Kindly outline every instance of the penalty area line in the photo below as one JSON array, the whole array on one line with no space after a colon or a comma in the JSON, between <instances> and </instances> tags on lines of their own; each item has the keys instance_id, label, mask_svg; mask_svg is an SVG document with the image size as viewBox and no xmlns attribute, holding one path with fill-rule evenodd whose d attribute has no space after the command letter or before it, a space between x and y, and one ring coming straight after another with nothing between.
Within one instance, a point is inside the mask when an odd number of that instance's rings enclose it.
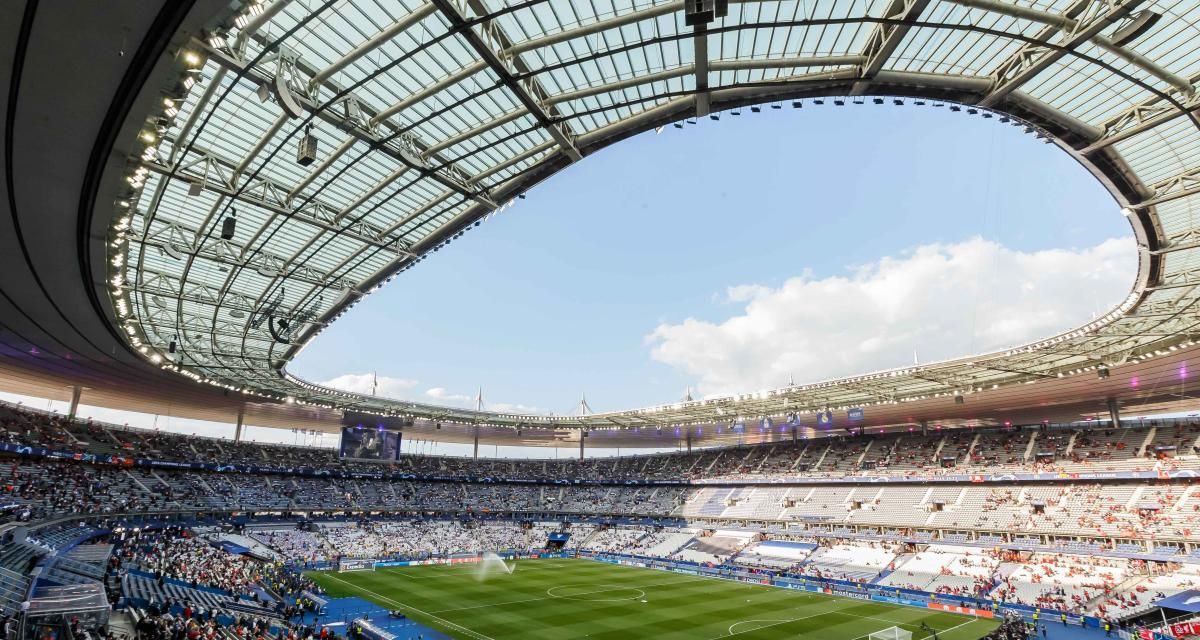
<instances>
[{"instance_id":1,"label":"penalty area line","mask_svg":"<svg viewBox=\"0 0 1200 640\"><path fill-rule=\"evenodd\" d=\"M941 631L936 631L936 634L947 634L951 631L968 625L979 620L979 617L972 617L971 619L959 624ZM935 637L935 634L926 635L923 640L929 640Z\"/></svg>"}]
</instances>

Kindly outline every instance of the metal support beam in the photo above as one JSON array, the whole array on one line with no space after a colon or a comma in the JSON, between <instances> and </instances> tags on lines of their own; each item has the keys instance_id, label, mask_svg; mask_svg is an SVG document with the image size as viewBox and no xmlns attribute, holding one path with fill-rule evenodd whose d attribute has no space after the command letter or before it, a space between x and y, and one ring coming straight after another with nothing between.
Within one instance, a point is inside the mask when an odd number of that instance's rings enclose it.
<instances>
[{"instance_id":1,"label":"metal support beam","mask_svg":"<svg viewBox=\"0 0 1200 640\"><path fill-rule=\"evenodd\" d=\"M212 79L208 82L201 96L194 106L188 118L175 136L176 143L172 145L168 163L173 165L176 158L186 147L191 131L200 119L201 115L207 113L207 106L223 83L224 77L228 71L225 67L220 67L214 74Z\"/></svg>"},{"instance_id":2,"label":"metal support beam","mask_svg":"<svg viewBox=\"0 0 1200 640\"><path fill-rule=\"evenodd\" d=\"M455 192L447 190L440 193L424 204L403 217L382 231L380 236L389 236L394 232L432 209L447 199L454 195Z\"/></svg>"},{"instance_id":3,"label":"metal support beam","mask_svg":"<svg viewBox=\"0 0 1200 640\"><path fill-rule=\"evenodd\" d=\"M991 107L1085 42L1090 42L1160 78L1189 95L1193 92L1190 83L1137 53L1114 44L1100 33L1115 22L1127 16L1147 0L1129 0L1101 3L1085 0L1075 5L1067 15L1048 12L993 0L949 0L955 3L1049 25L1036 36L1047 44L1060 31L1065 32L1063 41L1055 47L1026 43L1011 57L999 65L994 73L996 85L992 92L977 103L985 107ZM1109 9L1101 14L1094 13L1103 8ZM1078 20L1072 13L1084 16Z\"/></svg>"},{"instance_id":4,"label":"metal support beam","mask_svg":"<svg viewBox=\"0 0 1200 640\"><path fill-rule=\"evenodd\" d=\"M233 171L232 181L236 186L240 181L241 176L279 131L282 127L284 123L288 121L290 117L286 112L281 112L270 126L264 131L255 144L238 164Z\"/></svg>"},{"instance_id":5,"label":"metal support beam","mask_svg":"<svg viewBox=\"0 0 1200 640\"><path fill-rule=\"evenodd\" d=\"M884 67L909 31L910 27L907 23L918 20L931 0L893 0L884 15L890 19L902 21L902 24L878 24L868 39L864 51L860 75L862 80L855 83L850 92L854 96L864 95L870 86L870 82Z\"/></svg>"},{"instance_id":6,"label":"metal support beam","mask_svg":"<svg viewBox=\"0 0 1200 640\"><path fill-rule=\"evenodd\" d=\"M336 128L343 130L406 166L425 173L433 180L445 187L453 189L486 206L493 208L497 206L486 194L473 192L466 185L468 174L460 168L426 152L427 147L410 132L403 135L384 137L373 127L378 115L370 118L370 126L338 116L335 109L323 108L307 96L292 96L319 119ZM264 70L257 66L248 66L246 62L209 46L204 42L193 39L194 46L207 52L211 61L240 75L251 82L260 83L270 81L264 75ZM372 110L365 105L359 104L364 117L370 117ZM308 73L301 63L297 61L296 70ZM413 154L405 153L405 146L412 148ZM437 166L441 169L434 169L430 166ZM421 160L431 160L427 164Z\"/></svg>"},{"instance_id":7,"label":"metal support beam","mask_svg":"<svg viewBox=\"0 0 1200 640\"><path fill-rule=\"evenodd\" d=\"M1153 196L1141 202L1131 205L1131 208L1142 209L1198 194L1200 194L1200 168L1186 170L1181 173L1163 180L1152 186Z\"/></svg>"},{"instance_id":8,"label":"metal support beam","mask_svg":"<svg viewBox=\"0 0 1200 640\"><path fill-rule=\"evenodd\" d=\"M287 195L286 202L290 204L297 196L299 192L308 186L318 177L327 170L347 151L359 140L355 136L350 136L331 152L312 170L291 189Z\"/></svg>"},{"instance_id":9,"label":"metal support beam","mask_svg":"<svg viewBox=\"0 0 1200 640\"><path fill-rule=\"evenodd\" d=\"M74 385L71 387L72 393L68 415L68 419L71 420L75 419L80 401L83 388L78 385Z\"/></svg>"},{"instance_id":10,"label":"metal support beam","mask_svg":"<svg viewBox=\"0 0 1200 640\"><path fill-rule=\"evenodd\" d=\"M1182 109L1177 108L1168 102L1156 96L1146 101L1133 106L1102 124L1103 137L1079 151L1083 154L1088 154L1149 131L1178 118L1200 110L1200 94L1196 94L1181 102ZM1189 80L1193 85L1200 81L1200 75L1193 75Z\"/></svg>"},{"instance_id":11,"label":"metal support beam","mask_svg":"<svg viewBox=\"0 0 1200 640\"><path fill-rule=\"evenodd\" d=\"M1119 402L1114 396L1107 399L1106 404L1112 427L1120 427L1120 419Z\"/></svg>"},{"instance_id":12,"label":"metal support beam","mask_svg":"<svg viewBox=\"0 0 1200 640\"><path fill-rule=\"evenodd\" d=\"M527 114L524 109L515 109L495 119L483 123L471 129L432 145L426 150L426 154L435 154L488 131L513 121Z\"/></svg>"},{"instance_id":13,"label":"metal support beam","mask_svg":"<svg viewBox=\"0 0 1200 640\"><path fill-rule=\"evenodd\" d=\"M234 441L240 443L243 439L245 405L244 403L239 406L237 416L235 431Z\"/></svg>"},{"instance_id":14,"label":"metal support beam","mask_svg":"<svg viewBox=\"0 0 1200 640\"><path fill-rule=\"evenodd\" d=\"M516 55L505 57L500 53L512 48L512 41L504 32L497 21L485 22L482 26L482 34L469 26L466 19L449 0L432 0L453 26L460 29L459 33L499 78L501 82L507 89L555 142L572 162L583 159L574 142L575 136L563 121L562 114L545 102L548 93L521 58ZM484 16L489 15L487 8L478 0L466 0L466 4L475 15ZM485 42L485 37L493 43ZM525 80L517 80L518 75Z\"/></svg>"},{"instance_id":15,"label":"metal support beam","mask_svg":"<svg viewBox=\"0 0 1200 640\"><path fill-rule=\"evenodd\" d=\"M328 221L321 219L313 213L323 205L318 201L311 202L309 206L298 208L284 205L284 188L281 184L277 190L270 182L259 180L252 184L262 189L245 187L239 188L206 169L203 175L197 176L180 172L176 174L176 179L199 180L204 190L244 203L258 207L270 212L329 231L340 231L344 236L355 239L368 245L386 249L392 242L381 233L374 235L357 233L352 230L341 227L331 215ZM153 173L161 174L164 178L172 173L171 167L154 162L147 162L142 164ZM260 196L259 191L263 193L278 193L281 197L276 201ZM375 232L375 228L367 227L364 222L364 227L370 232ZM332 206L326 209L333 211Z\"/></svg>"},{"instance_id":16,"label":"metal support beam","mask_svg":"<svg viewBox=\"0 0 1200 640\"><path fill-rule=\"evenodd\" d=\"M697 24L693 27L694 71L696 91L695 96L695 117L703 117L709 115L711 108L711 97L709 93L709 61L707 28L706 24Z\"/></svg>"},{"instance_id":17,"label":"metal support beam","mask_svg":"<svg viewBox=\"0 0 1200 640\"><path fill-rule=\"evenodd\" d=\"M618 90L691 75L697 73L697 64L686 64L680 66L635 76L605 84L596 85L548 97L548 104L556 104L607 93ZM812 56L763 60L726 60L708 62L709 71L735 71L748 69L791 68L827 66L856 65L862 62L863 56ZM845 74L836 71L821 74L835 78ZM818 76L814 75L793 76L797 79L807 79Z\"/></svg>"},{"instance_id":18,"label":"metal support beam","mask_svg":"<svg viewBox=\"0 0 1200 640\"><path fill-rule=\"evenodd\" d=\"M435 8L431 3L425 3L415 9L355 48L314 75L309 82L309 88L315 89L331 76L402 33L422 20L433 12Z\"/></svg>"},{"instance_id":19,"label":"metal support beam","mask_svg":"<svg viewBox=\"0 0 1200 640\"><path fill-rule=\"evenodd\" d=\"M582 461L585 459L585 442L587 437L588 431L586 430L581 430L580 434L579 445L579 460Z\"/></svg>"},{"instance_id":20,"label":"metal support beam","mask_svg":"<svg viewBox=\"0 0 1200 640\"><path fill-rule=\"evenodd\" d=\"M461 82L487 68L486 61L477 61L457 71L445 76L440 80L414 93L376 114L370 121L371 125L377 125L406 109L452 86Z\"/></svg>"},{"instance_id":21,"label":"metal support beam","mask_svg":"<svg viewBox=\"0 0 1200 640\"><path fill-rule=\"evenodd\" d=\"M479 426L474 424L473 431L473 458L478 460L479 452Z\"/></svg>"},{"instance_id":22,"label":"metal support beam","mask_svg":"<svg viewBox=\"0 0 1200 640\"><path fill-rule=\"evenodd\" d=\"M510 56L587 36L607 30L680 11L684 8L684 2L681 0L659 4L646 9L631 12L578 27L512 45L503 53Z\"/></svg>"},{"instance_id":23,"label":"metal support beam","mask_svg":"<svg viewBox=\"0 0 1200 640\"><path fill-rule=\"evenodd\" d=\"M264 26L276 15L288 6L294 0L276 0L268 5L261 13L249 21L240 31L233 47L234 50L240 54L244 51L246 46L253 35Z\"/></svg>"}]
</instances>

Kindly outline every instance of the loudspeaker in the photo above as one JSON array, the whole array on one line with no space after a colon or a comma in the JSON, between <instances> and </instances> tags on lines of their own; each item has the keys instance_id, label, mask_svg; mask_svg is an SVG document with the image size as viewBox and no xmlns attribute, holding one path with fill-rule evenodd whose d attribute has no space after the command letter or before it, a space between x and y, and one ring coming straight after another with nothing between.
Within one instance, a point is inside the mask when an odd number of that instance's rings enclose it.
<instances>
[{"instance_id":1,"label":"loudspeaker","mask_svg":"<svg viewBox=\"0 0 1200 640\"><path fill-rule=\"evenodd\" d=\"M230 216L224 219L220 236L224 240L230 240L234 237L236 226L236 217Z\"/></svg>"}]
</instances>

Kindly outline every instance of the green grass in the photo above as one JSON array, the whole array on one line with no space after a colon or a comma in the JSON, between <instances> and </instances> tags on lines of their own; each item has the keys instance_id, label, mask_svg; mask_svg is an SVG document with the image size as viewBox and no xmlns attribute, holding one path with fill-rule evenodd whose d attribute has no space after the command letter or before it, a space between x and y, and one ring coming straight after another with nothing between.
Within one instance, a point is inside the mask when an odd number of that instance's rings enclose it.
<instances>
[{"instance_id":1,"label":"green grass","mask_svg":"<svg viewBox=\"0 0 1200 640\"><path fill-rule=\"evenodd\" d=\"M853 640L894 625L912 631L914 640L923 640L928 634L919 630L922 620L939 632L940 640L977 640L996 627L997 622L941 612L772 587L580 560L519 560L512 574L491 575L480 581L476 565L442 565L380 569L374 572L312 573L312 577L334 597L358 596L390 609L401 609L422 623L462 640L565 639L624 640L638 638L704 640L733 637L743 640L786 638L822 640Z\"/></svg>"}]
</instances>

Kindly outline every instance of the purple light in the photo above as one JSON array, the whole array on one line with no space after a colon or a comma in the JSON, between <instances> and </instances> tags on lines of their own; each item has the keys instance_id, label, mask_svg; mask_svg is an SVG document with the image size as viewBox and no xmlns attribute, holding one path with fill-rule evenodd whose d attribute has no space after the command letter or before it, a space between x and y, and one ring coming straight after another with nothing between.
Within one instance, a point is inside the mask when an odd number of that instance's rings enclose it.
<instances>
[{"instance_id":1,"label":"purple light","mask_svg":"<svg viewBox=\"0 0 1200 640\"><path fill-rule=\"evenodd\" d=\"M1181 363L1179 369L1179 375L1180 379L1186 379L1187 375L1187 367L1186 363Z\"/></svg>"},{"instance_id":2,"label":"purple light","mask_svg":"<svg viewBox=\"0 0 1200 640\"><path fill-rule=\"evenodd\" d=\"M1133 389L1134 388L1138 387L1139 383L1139 380L1137 376L1133 376L1130 380L1130 385Z\"/></svg>"}]
</instances>

